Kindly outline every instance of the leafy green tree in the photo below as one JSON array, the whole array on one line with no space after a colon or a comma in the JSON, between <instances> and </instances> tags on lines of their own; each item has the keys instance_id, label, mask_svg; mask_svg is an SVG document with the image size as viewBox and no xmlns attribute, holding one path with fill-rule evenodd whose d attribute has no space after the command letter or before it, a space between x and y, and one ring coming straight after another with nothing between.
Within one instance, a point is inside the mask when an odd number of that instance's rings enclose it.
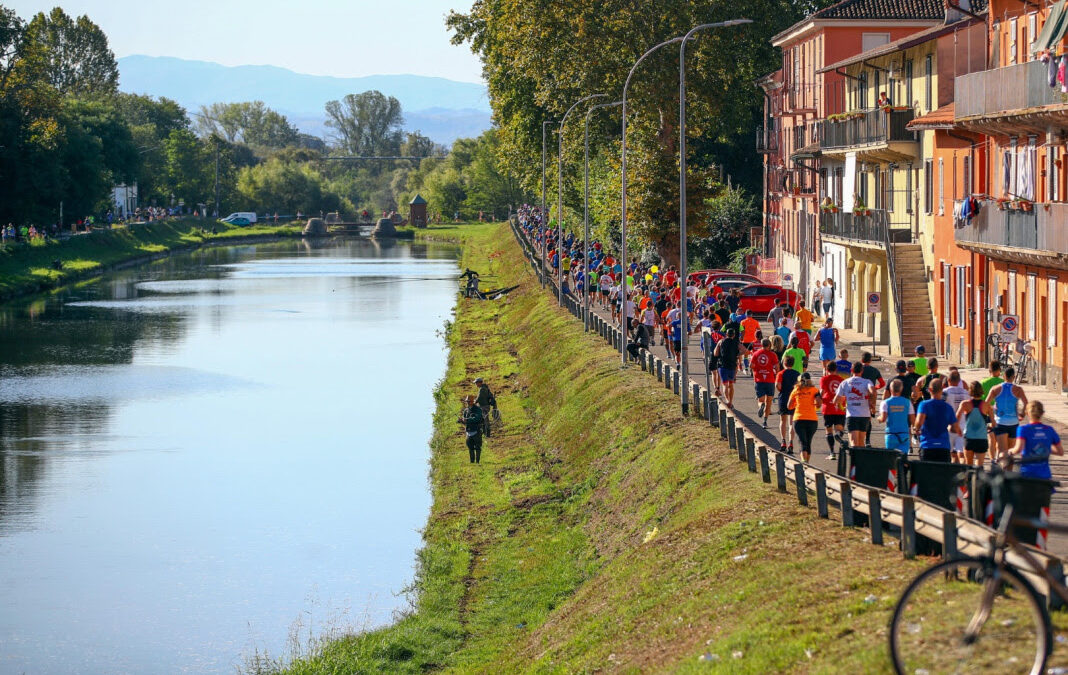
<instances>
[{"instance_id":1,"label":"leafy green tree","mask_svg":"<svg viewBox=\"0 0 1068 675\"><path fill-rule=\"evenodd\" d=\"M298 144L300 137L298 130L290 124L285 116L267 107L264 102L259 100L250 102L230 103L215 103L208 106L202 106L195 125L202 136L219 135L230 143L241 143L254 147L270 149L282 148Z\"/></svg>"},{"instance_id":2,"label":"leafy green tree","mask_svg":"<svg viewBox=\"0 0 1068 675\"><path fill-rule=\"evenodd\" d=\"M691 246L696 261L708 268L726 268L734 263L733 252L747 247L750 239L750 228L760 225L760 213L754 198L738 187L717 185L712 186L716 193L705 202L702 217L710 223L708 236L692 241Z\"/></svg>"},{"instance_id":3,"label":"leafy green tree","mask_svg":"<svg viewBox=\"0 0 1068 675\"><path fill-rule=\"evenodd\" d=\"M399 153L403 137L401 129L403 118L400 102L392 96L388 97L378 91L372 90L358 94L349 94L342 99L327 102L325 108L327 116L326 126L334 130L335 138L341 150L358 156L382 156L395 155Z\"/></svg>"},{"instance_id":4,"label":"leafy green tree","mask_svg":"<svg viewBox=\"0 0 1068 675\"><path fill-rule=\"evenodd\" d=\"M167 179L165 143L173 131L188 130L190 125L184 109L172 100L162 97L157 100L149 96L120 93L112 100L129 129L140 155L140 163L136 178L140 200L147 204L161 204L169 202L169 195L172 191Z\"/></svg>"},{"instance_id":5,"label":"leafy green tree","mask_svg":"<svg viewBox=\"0 0 1068 675\"><path fill-rule=\"evenodd\" d=\"M39 13L26 25L25 39L41 48L32 51L32 57L39 60L32 66L40 71L47 82L62 95L89 96L111 96L117 91L118 79L118 69L115 57L102 30L85 15L73 19L57 6L49 14Z\"/></svg>"}]
</instances>

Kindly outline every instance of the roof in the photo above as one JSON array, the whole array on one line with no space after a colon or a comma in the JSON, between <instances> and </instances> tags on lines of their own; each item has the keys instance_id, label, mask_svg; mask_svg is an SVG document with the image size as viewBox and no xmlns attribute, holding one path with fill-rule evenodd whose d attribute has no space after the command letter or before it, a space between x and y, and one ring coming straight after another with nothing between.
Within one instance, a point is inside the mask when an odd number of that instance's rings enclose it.
<instances>
[{"instance_id":1,"label":"roof","mask_svg":"<svg viewBox=\"0 0 1068 675\"><path fill-rule=\"evenodd\" d=\"M842 0L809 15L772 38L773 43L811 21L832 19L845 20L908 20L945 21L945 13L944 0ZM981 2L984 7L989 0L974 0L977 7Z\"/></svg>"},{"instance_id":2,"label":"roof","mask_svg":"<svg viewBox=\"0 0 1068 675\"><path fill-rule=\"evenodd\" d=\"M428 202L418 194L410 201L410 205L424 205Z\"/></svg>"},{"instance_id":3,"label":"roof","mask_svg":"<svg viewBox=\"0 0 1068 675\"><path fill-rule=\"evenodd\" d=\"M905 126L909 130L924 130L951 129L954 125L954 119L955 103L951 102L925 115L915 118Z\"/></svg>"},{"instance_id":4,"label":"roof","mask_svg":"<svg viewBox=\"0 0 1068 675\"><path fill-rule=\"evenodd\" d=\"M919 45L980 21L980 19L968 17L966 19L949 24L935 26L918 32L897 40L849 57L833 64L818 69L816 73L825 73L881 56L913 47Z\"/></svg>"}]
</instances>

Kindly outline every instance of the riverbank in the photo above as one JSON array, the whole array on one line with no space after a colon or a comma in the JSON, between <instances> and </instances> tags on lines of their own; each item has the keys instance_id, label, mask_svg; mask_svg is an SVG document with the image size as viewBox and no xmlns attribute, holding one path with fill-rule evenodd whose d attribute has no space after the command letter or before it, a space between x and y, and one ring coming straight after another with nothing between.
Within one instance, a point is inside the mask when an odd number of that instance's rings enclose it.
<instances>
[{"instance_id":1,"label":"riverbank","mask_svg":"<svg viewBox=\"0 0 1068 675\"><path fill-rule=\"evenodd\" d=\"M96 276L115 267L141 264L162 256L212 245L229 245L275 238L299 236L302 228L297 224L275 225L260 224L246 227L235 227L220 223L189 219L144 223L72 236L66 239L35 242L31 245L10 246L0 250L0 302L24 295L45 291ZM55 269L53 262L59 260L62 264L61 269ZM211 226L216 227L217 234L210 233Z\"/></svg>"},{"instance_id":2,"label":"riverbank","mask_svg":"<svg viewBox=\"0 0 1068 675\"><path fill-rule=\"evenodd\" d=\"M506 225L479 225L427 229L418 237L461 242L464 251L461 266L496 275L500 285L522 284L520 289L498 302L461 301L448 332L449 366L438 391L430 468L433 502L411 595L412 609L390 627L321 644L284 669L287 673L574 670L711 670L760 673L782 670L888 672L885 629L895 597L926 561L904 561L893 547L872 547L861 532L816 519L789 497L775 492L746 470L706 422L680 416L676 399L639 371L620 371L618 355L589 334L538 287ZM482 465L470 465L457 419L461 395L473 392L472 378L484 376L497 393L506 429L486 440Z\"/></svg>"}]
</instances>

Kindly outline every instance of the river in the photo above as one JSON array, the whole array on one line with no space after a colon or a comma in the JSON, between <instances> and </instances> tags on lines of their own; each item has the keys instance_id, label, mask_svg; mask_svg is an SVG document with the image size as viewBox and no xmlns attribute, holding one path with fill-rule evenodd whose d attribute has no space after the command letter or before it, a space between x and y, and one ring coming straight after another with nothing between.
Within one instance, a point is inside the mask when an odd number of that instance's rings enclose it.
<instances>
[{"instance_id":1,"label":"river","mask_svg":"<svg viewBox=\"0 0 1068 675\"><path fill-rule=\"evenodd\" d=\"M0 307L0 617L0 673L118 673L231 672L254 652L282 656L290 643L340 630L381 625L407 603L399 593L410 580L430 504L428 463L435 385L444 373L447 354L440 333L456 299L457 249L446 245L335 240L317 243L298 241L207 249L116 272L66 292Z\"/></svg>"}]
</instances>

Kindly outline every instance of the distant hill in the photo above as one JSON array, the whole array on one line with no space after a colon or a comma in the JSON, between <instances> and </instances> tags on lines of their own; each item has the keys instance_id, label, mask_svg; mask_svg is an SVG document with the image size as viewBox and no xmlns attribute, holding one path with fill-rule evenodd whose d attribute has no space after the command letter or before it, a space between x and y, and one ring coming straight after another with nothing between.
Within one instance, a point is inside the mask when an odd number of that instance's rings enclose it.
<instances>
[{"instance_id":1,"label":"distant hill","mask_svg":"<svg viewBox=\"0 0 1068 675\"><path fill-rule=\"evenodd\" d=\"M476 136L492 125L485 85L414 75L377 75L354 78L342 78L301 74L274 66L223 66L215 63L174 58L133 55L119 59L120 89L126 92L168 97L175 100L191 111L212 103L259 100L288 116L303 132L325 136L323 108L326 102L353 93L376 89L399 100L404 110L407 130L419 131L440 143L449 144L457 138Z\"/></svg>"}]
</instances>

